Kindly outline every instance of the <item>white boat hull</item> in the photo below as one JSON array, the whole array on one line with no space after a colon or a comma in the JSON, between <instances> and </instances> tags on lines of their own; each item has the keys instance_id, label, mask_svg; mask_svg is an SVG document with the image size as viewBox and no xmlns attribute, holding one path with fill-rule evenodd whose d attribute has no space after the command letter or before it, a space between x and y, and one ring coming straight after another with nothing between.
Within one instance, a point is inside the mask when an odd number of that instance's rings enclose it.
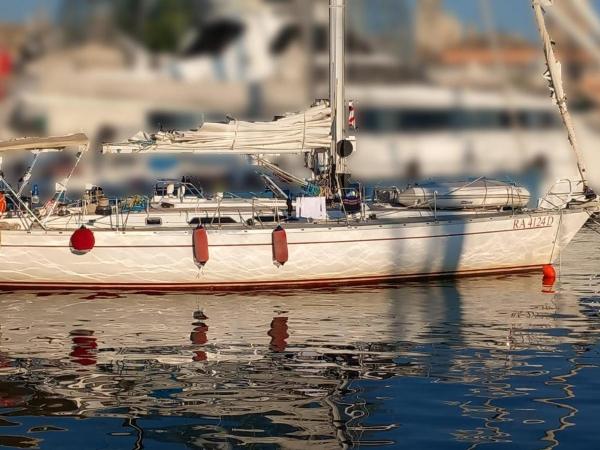
<instances>
[{"instance_id":1,"label":"white boat hull","mask_svg":"<svg viewBox=\"0 0 600 450\"><path fill-rule=\"evenodd\" d=\"M210 259L203 269L194 262L191 230L95 231L95 248L85 255L73 254L69 244L72 231L0 231L0 286L17 288L90 288L175 289L243 289L257 287L291 287L374 282L398 279L469 275L532 270L557 259L561 251L572 239L589 217L586 210L567 211L453 219L447 221L429 222L418 220L384 224L288 226L289 263L277 268L272 259L271 229L225 229L208 231Z\"/></svg>"}]
</instances>

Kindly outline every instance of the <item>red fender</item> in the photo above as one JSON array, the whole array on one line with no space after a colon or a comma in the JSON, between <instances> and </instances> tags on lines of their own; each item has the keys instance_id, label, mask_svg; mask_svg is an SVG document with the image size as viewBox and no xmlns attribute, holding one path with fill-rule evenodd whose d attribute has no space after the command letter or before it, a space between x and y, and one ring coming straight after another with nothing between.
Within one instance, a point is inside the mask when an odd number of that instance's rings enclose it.
<instances>
[{"instance_id":1,"label":"red fender","mask_svg":"<svg viewBox=\"0 0 600 450\"><path fill-rule=\"evenodd\" d=\"M3 192L0 192L0 218L5 211L6 213L7 207L7 203L5 195Z\"/></svg>"},{"instance_id":2,"label":"red fender","mask_svg":"<svg viewBox=\"0 0 600 450\"><path fill-rule=\"evenodd\" d=\"M193 235L193 246L194 258L197 264L202 267L206 265L209 260L209 253L208 238L206 230L203 226L199 226L194 230Z\"/></svg>"},{"instance_id":3,"label":"red fender","mask_svg":"<svg viewBox=\"0 0 600 450\"><path fill-rule=\"evenodd\" d=\"M74 253L82 255L88 253L94 248L95 244L95 240L94 233L89 229L84 226L80 226L82 227L78 229L71 235L70 242L71 249Z\"/></svg>"},{"instance_id":4,"label":"red fender","mask_svg":"<svg viewBox=\"0 0 600 450\"><path fill-rule=\"evenodd\" d=\"M283 266L289 259L287 237L285 230L279 225L272 233L272 244L273 262L279 266Z\"/></svg>"}]
</instances>

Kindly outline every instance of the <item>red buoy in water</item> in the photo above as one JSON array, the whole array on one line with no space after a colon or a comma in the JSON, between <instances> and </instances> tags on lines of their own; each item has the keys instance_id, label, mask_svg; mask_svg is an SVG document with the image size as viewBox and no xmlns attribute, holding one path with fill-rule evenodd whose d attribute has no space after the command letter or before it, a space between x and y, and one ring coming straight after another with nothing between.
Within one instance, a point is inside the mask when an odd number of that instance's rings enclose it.
<instances>
[{"instance_id":1,"label":"red buoy in water","mask_svg":"<svg viewBox=\"0 0 600 450\"><path fill-rule=\"evenodd\" d=\"M285 231L280 225L272 232L272 247L273 261L277 266L282 266L289 260L288 249L287 236Z\"/></svg>"},{"instance_id":2,"label":"red buoy in water","mask_svg":"<svg viewBox=\"0 0 600 450\"><path fill-rule=\"evenodd\" d=\"M93 249L95 245L95 240L94 233L89 229L82 225L81 228L77 229L72 235L70 239L70 243L71 249L74 253L83 255L87 253Z\"/></svg>"},{"instance_id":3,"label":"red buoy in water","mask_svg":"<svg viewBox=\"0 0 600 450\"><path fill-rule=\"evenodd\" d=\"M554 284L556 280L556 271L552 264L548 264L543 266L543 284L547 286L550 286Z\"/></svg>"},{"instance_id":4,"label":"red buoy in water","mask_svg":"<svg viewBox=\"0 0 600 450\"><path fill-rule=\"evenodd\" d=\"M194 230L193 235L193 244L194 258L197 264L204 267L209 260L209 255L208 238L206 230L203 226L200 225Z\"/></svg>"}]
</instances>

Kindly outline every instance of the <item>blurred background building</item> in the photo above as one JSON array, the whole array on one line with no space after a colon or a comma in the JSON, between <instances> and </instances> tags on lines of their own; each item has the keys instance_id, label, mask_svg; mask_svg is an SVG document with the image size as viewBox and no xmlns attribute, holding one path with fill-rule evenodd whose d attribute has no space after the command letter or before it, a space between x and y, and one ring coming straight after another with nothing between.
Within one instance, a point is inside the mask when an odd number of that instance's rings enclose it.
<instances>
[{"instance_id":1,"label":"blurred background building","mask_svg":"<svg viewBox=\"0 0 600 450\"><path fill-rule=\"evenodd\" d=\"M328 0L32 0L0 4L0 47L0 131L2 138L25 135L51 135L83 131L96 142L126 138L137 131L196 127L205 120L221 120L226 116L245 119L270 119L273 115L307 107L314 99L328 96ZM541 46L527 0L492 1L488 0L348 0L348 95L357 101L359 148L351 163L354 174L374 182L383 180L410 181L422 177L477 175L506 176L549 183L573 161L547 90ZM570 95L592 174L600 171L600 159L594 154L599 131L600 77L600 1L560 0L550 13L551 30L564 66Z\"/></svg>"}]
</instances>

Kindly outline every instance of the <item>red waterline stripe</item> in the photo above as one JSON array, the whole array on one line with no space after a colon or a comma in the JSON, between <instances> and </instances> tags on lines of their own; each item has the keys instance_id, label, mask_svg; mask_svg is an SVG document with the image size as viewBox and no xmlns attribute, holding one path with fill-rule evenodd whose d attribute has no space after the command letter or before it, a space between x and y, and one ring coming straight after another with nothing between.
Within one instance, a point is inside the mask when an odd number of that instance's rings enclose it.
<instances>
[{"instance_id":1,"label":"red waterline stripe","mask_svg":"<svg viewBox=\"0 0 600 450\"><path fill-rule=\"evenodd\" d=\"M543 264L522 266L476 270L470 270L451 272L441 272L367 277L334 278L303 280L295 280L266 282L218 283L160 283L152 284L130 283L71 283L49 282L0 282L0 287L21 290L43 289L56 290L64 289L69 290L108 290L113 289L147 291L185 291L189 290L226 291L278 289L317 287L370 284L386 282L429 279L438 278L450 278L527 272L541 269Z\"/></svg>"},{"instance_id":2,"label":"red waterline stripe","mask_svg":"<svg viewBox=\"0 0 600 450\"><path fill-rule=\"evenodd\" d=\"M552 228L551 226L521 229L489 231L470 233L460 233L443 235L421 236L391 238L369 239L351 240L329 241L288 242L288 245L313 245L338 244L368 242L377 242L418 239L426 239L467 236L491 234L524 231L528 231ZM191 248L193 245L146 245L124 246L105 246L99 245L94 248ZM1 244L0 247L23 248L71 248L67 245L23 245ZM213 244L208 246L213 248L222 247L243 247L266 246L271 246L271 243L254 243L252 244Z\"/></svg>"}]
</instances>

